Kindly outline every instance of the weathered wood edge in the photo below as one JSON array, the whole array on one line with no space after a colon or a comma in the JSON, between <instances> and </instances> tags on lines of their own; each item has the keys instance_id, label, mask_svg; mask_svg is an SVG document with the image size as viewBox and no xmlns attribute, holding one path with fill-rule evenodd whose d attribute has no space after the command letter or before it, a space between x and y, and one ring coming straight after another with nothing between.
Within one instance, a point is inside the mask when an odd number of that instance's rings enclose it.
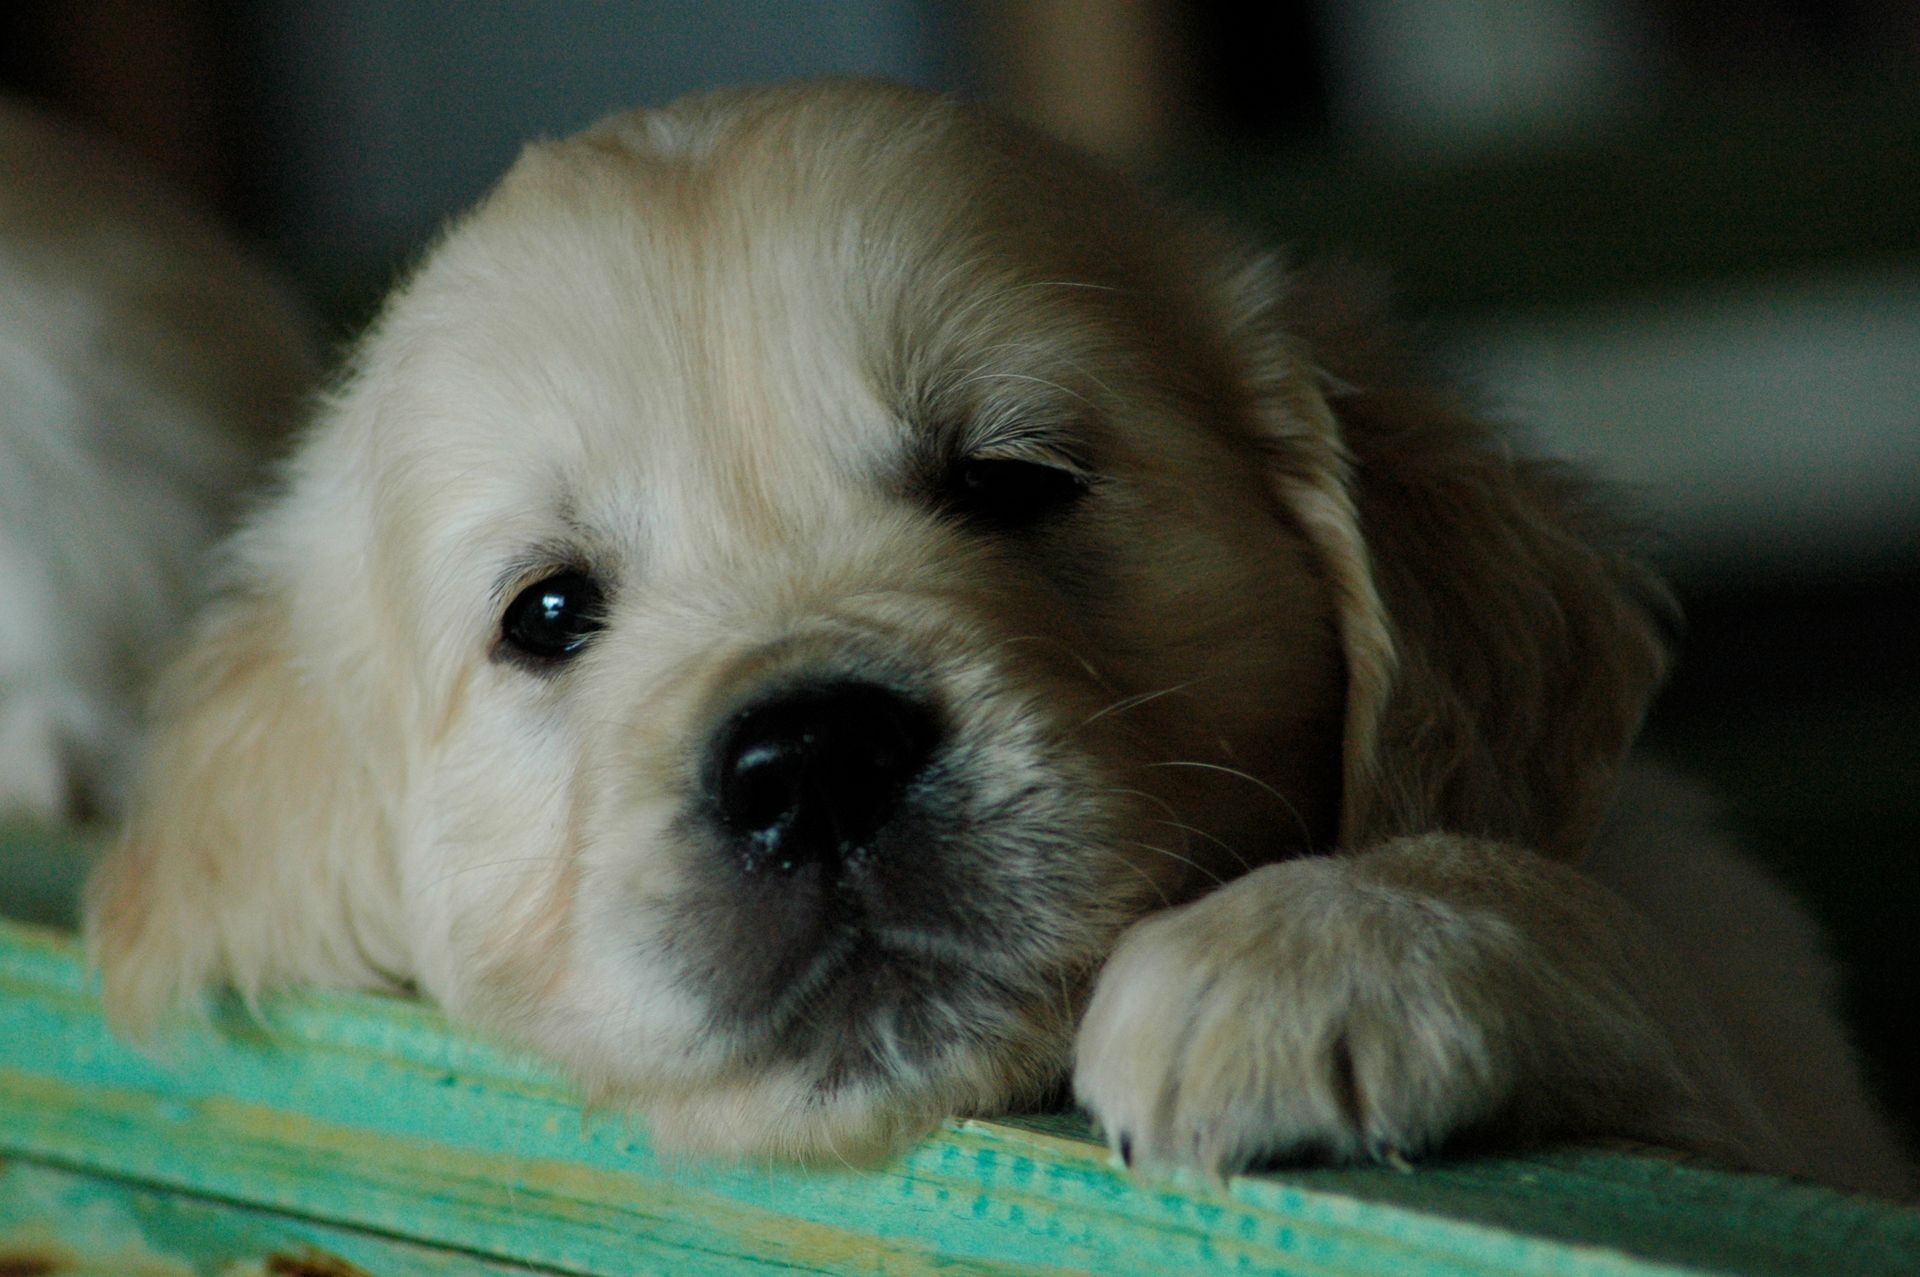
<instances>
[{"instance_id":1,"label":"weathered wood edge","mask_svg":"<svg viewBox=\"0 0 1920 1277\"><path fill-rule=\"evenodd\" d=\"M618 1114L583 1117L565 1087L532 1062L448 1031L433 1010L404 1000L346 993L271 1000L255 1023L229 1009L181 1030L161 1061L136 1053L109 1035L70 936L0 921L0 1152L45 1163L557 1271L734 1271L766 1264L813 1271L1162 1273L1171 1266L1281 1272L1648 1274L1673 1271L1878 1273L1920 1265L1920 1215L1804 1185L1593 1151L1449 1162L1414 1173L1313 1171L1236 1179L1225 1194L1193 1182L1136 1186L1091 1141L1015 1123L953 1122L887 1168L857 1171L676 1164L658 1157Z\"/></svg>"},{"instance_id":2,"label":"weathered wood edge","mask_svg":"<svg viewBox=\"0 0 1920 1277\"><path fill-rule=\"evenodd\" d=\"M356 1277L357 1273L391 1277L502 1277L539 1272L520 1265L504 1266L465 1253L432 1248L269 1212L27 1162L0 1163L0 1273L123 1274L132 1277L184 1277L185 1273L240 1277Z\"/></svg>"}]
</instances>

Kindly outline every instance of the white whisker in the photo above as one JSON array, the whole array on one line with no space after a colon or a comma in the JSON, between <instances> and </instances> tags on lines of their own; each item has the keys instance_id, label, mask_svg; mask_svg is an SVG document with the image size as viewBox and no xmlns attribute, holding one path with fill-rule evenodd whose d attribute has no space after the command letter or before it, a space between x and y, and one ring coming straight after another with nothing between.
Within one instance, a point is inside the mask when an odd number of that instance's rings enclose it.
<instances>
[{"instance_id":1,"label":"white whisker","mask_svg":"<svg viewBox=\"0 0 1920 1277\"><path fill-rule=\"evenodd\" d=\"M1205 676L1156 691L1123 698L1112 703L1083 720L1074 730L1082 729L1108 714L1126 712L1157 699L1185 690L1204 680Z\"/></svg>"},{"instance_id":2,"label":"white whisker","mask_svg":"<svg viewBox=\"0 0 1920 1277\"><path fill-rule=\"evenodd\" d=\"M1217 772L1243 780L1254 785L1269 795L1285 810L1298 826L1305 844L1312 845L1312 831L1296 806L1283 794L1269 783L1243 770L1214 763L1195 760L1166 760L1141 765L1147 767L1189 767Z\"/></svg>"},{"instance_id":3,"label":"white whisker","mask_svg":"<svg viewBox=\"0 0 1920 1277\"><path fill-rule=\"evenodd\" d=\"M1152 843L1129 839L1121 840L1124 844L1150 851L1187 866L1210 881L1216 886L1224 885L1225 880L1193 859Z\"/></svg>"},{"instance_id":4,"label":"white whisker","mask_svg":"<svg viewBox=\"0 0 1920 1277\"><path fill-rule=\"evenodd\" d=\"M1212 833L1177 820L1169 819L1156 819L1156 823L1162 823L1199 837L1220 848L1238 864L1242 872L1250 872L1253 867L1250 862L1229 844Z\"/></svg>"}]
</instances>

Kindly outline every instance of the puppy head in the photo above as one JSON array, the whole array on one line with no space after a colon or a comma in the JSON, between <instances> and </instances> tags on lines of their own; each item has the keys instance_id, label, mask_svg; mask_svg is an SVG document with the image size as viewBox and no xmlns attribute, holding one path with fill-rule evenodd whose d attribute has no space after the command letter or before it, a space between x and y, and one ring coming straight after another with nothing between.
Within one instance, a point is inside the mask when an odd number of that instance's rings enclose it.
<instances>
[{"instance_id":1,"label":"puppy head","mask_svg":"<svg viewBox=\"0 0 1920 1277\"><path fill-rule=\"evenodd\" d=\"M640 1101L668 1144L845 1157L884 1149L947 1113L1005 1107L1057 1082L1090 977L1126 923L1263 861L1446 818L1451 780L1384 782L1382 752L1434 715L1409 693L1394 591L1418 614L1425 578L1375 573L1346 442L1294 331L1299 294L1258 264L1178 225L1088 162L986 114L885 86L837 85L708 96L532 149L396 295L269 507L235 546L232 585L164 689L145 804L91 890L90 927L114 1013L133 1024L205 982L414 980L458 1014L558 1057L596 1094ZM1518 804L1558 829L1560 796ZM1399 525L1393 496L1368 534Z\"/></svg>"}]
</instances>

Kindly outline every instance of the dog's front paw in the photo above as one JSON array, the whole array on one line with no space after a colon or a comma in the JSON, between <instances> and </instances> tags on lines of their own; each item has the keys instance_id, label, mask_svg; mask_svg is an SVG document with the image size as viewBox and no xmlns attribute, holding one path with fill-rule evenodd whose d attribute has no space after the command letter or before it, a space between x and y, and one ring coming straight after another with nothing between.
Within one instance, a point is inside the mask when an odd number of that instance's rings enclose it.
<instances>
[{"instance_id":1,"label":"dog's front paw","mask_svg":"<svg viewBox=\"0 0 1920 1277\"><path fill-rule=\"evenodd\" d=\"M1495 1115L1512 1093L1531 1033L1513 1010L1538 994L1527 974L1527 944L1495 911L1486 911L1372 874L1361 858L1311 858L1263 868L1184 908L1148 918L1127 933L1098 981L1076 1049L1075 1092L1128 1165L1189 1165L1220 1175L1278 1155L1399 1161Z\"/></svg>"}]
</instances>

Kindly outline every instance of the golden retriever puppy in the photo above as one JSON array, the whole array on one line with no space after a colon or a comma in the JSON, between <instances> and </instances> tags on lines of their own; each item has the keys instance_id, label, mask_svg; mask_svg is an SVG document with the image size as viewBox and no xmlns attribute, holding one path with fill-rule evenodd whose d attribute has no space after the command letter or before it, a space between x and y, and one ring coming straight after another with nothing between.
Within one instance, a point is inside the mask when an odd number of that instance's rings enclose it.
<instances>
[{"instance_id":1,"label":"golden retriever puppy","mask_svg":"<svg viewBox=\"0 0 1920 1277\"><path fill-rule=\"evenodd\" d=\"M1087 160L981 110L891 87L841 83L709 94L534 147L400 288L322 412L279 493L234 543L232 577L158 700L163 731L128 831L91 888L90 929L113 1016L136 1029L207 984L417 984L457 1017L564 1063L593 1098L636 1105L664 1146L804 1158L882 1155L949 1114L1002 1111L1072 1087L1126 1159L1228 1172L1273 1156L1410 1157L1454 1137L1630 1136L1765 1167L1887 1187L1904 1173L1824 1000L1828 976L1795 907L1698 830L1625 824L1596 852L1624 756L1664 665L1660 590L1576 476L1514 455L1448 397L1398 370L1372 317L1311 280L1177 219Z\"/></svg>"},{"instance_id":2,"label":"golden retriever puppy","mask_svg":"<svg viewBox=\"0 0 1920 1277\"><path fill-rule=\"evenodd\" d=\"M303 313L278 282L160 188L157 179L67 128L16 105L0 101L0 600L0 815L55 820L115 810L124 792L140 690L187 621L201 554L210 545L268 438L318 369Z\"/></svg>"}]
</instances>

